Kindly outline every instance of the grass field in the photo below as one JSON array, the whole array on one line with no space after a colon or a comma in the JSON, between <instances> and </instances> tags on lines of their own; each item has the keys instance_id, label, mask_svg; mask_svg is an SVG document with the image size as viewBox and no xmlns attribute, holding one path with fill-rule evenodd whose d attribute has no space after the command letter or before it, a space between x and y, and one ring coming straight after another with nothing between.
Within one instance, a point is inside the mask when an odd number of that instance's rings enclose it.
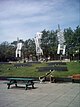
<instances>
[{"instance_id":1,"label":"grass field","mask_svg":"<svg viewBox=\"0 0 80 107\"><path fill-rule=\"evenodd\" d=\"M47 64L46 63L43 63L39 64L34 64L30 67L19 67L17 68L13 65L15 64L0 64L0 76L1 76L8 77L6 76L15 77L37 77L41 76L45 74L45 72L38 72L36 68L36 67L40 67L47 66ZM64 71L59 72L55 71L56 72L52 72L52 76L53 75L56 77L66 77L70 76L74 74L80 74L80 63L78 62L67 62L67 65L66 65L68 69L68 71L62 72Z\"/></svg>"}]
</instances>

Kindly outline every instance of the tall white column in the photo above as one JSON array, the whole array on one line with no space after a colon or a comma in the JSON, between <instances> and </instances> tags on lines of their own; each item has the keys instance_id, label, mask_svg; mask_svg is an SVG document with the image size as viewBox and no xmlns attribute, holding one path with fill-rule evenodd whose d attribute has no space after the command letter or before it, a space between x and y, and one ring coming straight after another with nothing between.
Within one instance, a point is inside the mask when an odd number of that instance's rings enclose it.
<instances>
[{"instance_id":1,"label":"tall white column","mask_svg":"<svg viewBox=\"0 0 80 107\"><path fill-rule=\"evenodd\" d=\"M61 54L60 53L61 50L63 55L65 54L66 45L64 45L65 41L64 37L64 33L60 30L60 26L58 24L58 30L57 34L58 44L57 54Z\"/></svg>"},{"instance_id":2,"label":"tall white column","mask_svg":"<svg viewBox=\"0 0 80 107\"><path fill-rule=\"evenodd\" d=\"M21 55L22 43L18 41L20 40L18 38L17 42L16 55L16 57L21 57Z\"/></svg>"},{"instance_id":3,"label":"tall white column","mask_svg":"<svg viewBox=\"0 0 80 107\"><path fill-rule=\"evenodd\" d=\"M40 44L41 46L41 42L42 34L43 33L37 32L35 39L36 50L36 54L37 56L42 55L43 55L43 49L42 51Z\"/></svg>"}]
</instances>

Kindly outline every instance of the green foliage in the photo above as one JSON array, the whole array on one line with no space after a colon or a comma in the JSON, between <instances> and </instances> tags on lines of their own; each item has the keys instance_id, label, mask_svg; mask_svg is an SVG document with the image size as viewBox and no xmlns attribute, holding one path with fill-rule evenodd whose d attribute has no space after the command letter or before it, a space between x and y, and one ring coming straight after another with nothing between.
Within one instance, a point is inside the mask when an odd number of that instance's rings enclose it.
<instances>
[{"instance_id":1,"label":"green foliage","mask_svg":"<svg viewBox=\"0 0 80 107\"><path fill-rule=\"evenodd\" d=\"M0 46L0 61L7 61L11 58L14 57L15 53L15 47L10 45L8 42L3 42Z\"/></svg>"},{"instance_id":2,"label":"green foliage","mask_svg":"<svg viewBox=\"0 0 80 107\"><path fill-rule=\"evenodd\" d=\"M43 50L44 56L46 57L50 56L52 59L52 56L56 53L57 47L56 33L57 32L52 31L48 31L44 30L41 32L43 33L42 37L42 41L40 42L42 42L41 46Z\"/></svg>"},{"instance_id":3,"label":"green foliage","mask_svg":"<svg viewBox=\"0 0 80 107\"><path fill-rule=\"evenodd\" d=\"M79 54L80 42L80 27L79 26L75 28L77 29L73 31L71 28L65 29L64 30L64 34L66 42L67 48L67 52L69 52L69 54L75 54L76 50L77 52L77 49Z\"/></svg>"},{"instance_id":4,"label":"green foliage","mask_svg":"<svg viewBox=\"0 0 80 107\"><path fill-rule=\"evenodd\" d=\"M33 40L29 39L25 41L24 44L24 45L22 49L23 54L24 58L29 57L29 55L35 55L35 43L33 38Z\"/></svg>"}]
</instances>

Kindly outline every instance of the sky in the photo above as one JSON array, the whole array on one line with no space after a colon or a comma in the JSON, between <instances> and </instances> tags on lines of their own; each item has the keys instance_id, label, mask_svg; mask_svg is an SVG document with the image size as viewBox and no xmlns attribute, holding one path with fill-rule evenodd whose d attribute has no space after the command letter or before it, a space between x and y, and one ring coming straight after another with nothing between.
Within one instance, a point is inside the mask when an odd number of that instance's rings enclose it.
<instances>
[{"instance_id":1,"label":"sky","mask_svg":"<svg viewBox=\"0 0 80 107\"><path fill-rule=\"evenodd\" d=\"M0 0L0 43L5 42L3 41L8 41L10 43L17 40L17 37L19 37L19 39L23 39L25 42L25 40L34 38L37 32L40 32L44 30L44 29L49 30L56 30L58 26L59 23L61 28L62 29L72 27L70 28L75 29L79 24L80 26L80 11L79 13L80 7L80 0Z\"/></svg>"}]
</instances>

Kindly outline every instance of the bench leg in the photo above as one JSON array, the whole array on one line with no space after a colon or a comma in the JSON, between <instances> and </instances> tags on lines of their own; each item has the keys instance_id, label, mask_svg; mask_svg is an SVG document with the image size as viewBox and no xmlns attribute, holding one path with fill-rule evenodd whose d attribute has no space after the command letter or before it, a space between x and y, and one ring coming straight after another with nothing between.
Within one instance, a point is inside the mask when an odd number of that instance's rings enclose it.
<instances>
[{"instance_id":1,"label":"bench leg","mask_svg":"<svg viewBox=\"0 0 80 107\"><path fill-rule=\"evenodd\" d=\"M25 90L27 90L28 85L26 84Z\"/></svg>"},{"instance_id":2,"label":"bench leg","mask_svg":"<svg viewBox=\"0 0 80 107\"><path fill-rule=\"evenodd\" d=\"M72 79L72 83L74 83L74 79Z\"/></svg>"},{"instance_id":3,"label":"bench leg","mask_svg":"<svg viewBox=\"0 0 80 107\"><path fill-rule=\"evenodd\" d=\"M33 82L32 87L34 90L34 84Z\"/></svg>"},{"instance_id":4,"label":"bench leg","mask_svg":"<svg viewBox=\"0 0 80 107\"><path fill-rule=\"evenodd\" d=\"M10 88L10 84L6 84L8 85L8 90Z\"/></svg>"},{"instance_id":5,"label":"bench leg","mask_svg":"<svg viewBox=\"0 0 80 107\"><path fill-rule=\"evenodd\" d=\"M15 83L16 88L17 87L17 83Z\"/></svg>"}]
</instances>

